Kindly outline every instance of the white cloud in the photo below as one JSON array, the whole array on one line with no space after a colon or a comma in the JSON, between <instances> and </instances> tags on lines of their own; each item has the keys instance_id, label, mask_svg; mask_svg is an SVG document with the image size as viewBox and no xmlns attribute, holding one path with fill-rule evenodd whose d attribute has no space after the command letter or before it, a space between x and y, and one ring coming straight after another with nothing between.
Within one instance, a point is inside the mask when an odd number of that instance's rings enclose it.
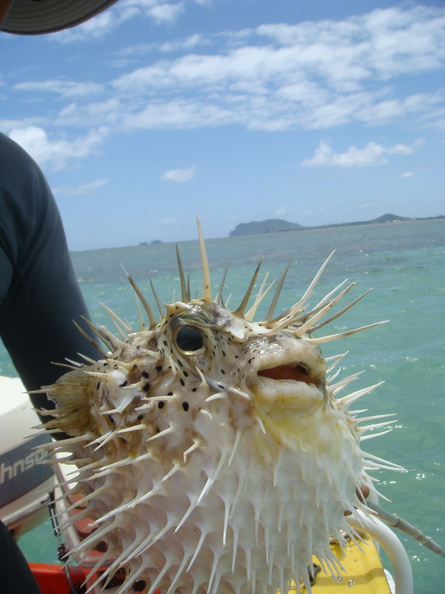
<instances>
[{"instance_id":1,"label":"white cloud","mask_svg":"<svg viewBox=\"0 0 445 594\"><path fill-rule=\"evenodd\" d=\"M415 175L413 171L404 171L400 176L401 178L405 178L412 177Z\"/></svg>"},{"instance_id":2,"label":"white cloud","mask_svg":"<svg viewBox=\"0 0 445 594\"><path fill-rule=\"evenodd\" d=\"M163 173L161 177L162 180L169 181L179 182L180 183L188 181L195 177L196 171L196 166L192 166L188 168L169 170Z\"/></svg>"},{"instance_id":3,"label":"white cloud","mask_svg":"<svg viewBox=\"0 0 445 594\"><path fill-rule=\"evenodd\" d=\"M358 148L354 146L349 147L344 153L336 153L326 141L321 141L312 158L304 159L301 165L306 166L328 166L351 167L356 167L385 164L386 160L385 155L399 154L404 155L412 154L414 151L414 147L422 143L420 139L410 146L401 143L389 147L385 147L373 142L369 142L364 148Z\"/></svg>"},{"instance_id":4,"label":"white cloud","mask_svg":"<svg viewBox=\"0 0 445 594\"><path fill-rule=\"evenodd\" d=\"M137 56L146 64L100 86L88 82L64 80L20 83L15 91L39 93L50 91L77 100L71 107L69 123L94 126L110 125L118 129L172 128L181 129L234 124L257 130L322 129L358 122L371 126L403 121L433 126L443 119L445 91L428 91L409 95L400 84L400 79L438 70L445 64L445 8L415 6L381 9L342 20L307 21L295 25L283 24L263 25L253 29L222 33L206 38L199 34L156 47L151 43L128 47L128 57ZM163 0L123 0L102 14L109 14L111 21L97 21L97 28L103 30L133 18L174 19L187 7L186 2L167 2ZM153 53L143 59L145 52L164 51L186 52L175 59L152 60ZM102 103L91 97L102 90L107 93L109 110L102 110ZM192 53L193 47L207 44L208 53Z\"/></svg>"},{"instance_id":5,"label":"white cloud","mask_svg":"<svg viewBox=\"0 0 445 594\"><path fill-rule=\"evenodd\" d=\"M20 118L18 117L13 119L0 119L0 129L4 134L9 135L13 129L14 130L24 128L31 126L37 126L45 122L47 119L40 117L36 117Z\"/></svg>"},{"instance_id":6,"label":"white cloud","mask_svg":"<svg viewBox=\"0 0 445 594\"><path fill-rule=\"evenodd\" d=\"M29 91L33 93L44 92L51 92L67 98L76 98L93 95L102 92L104 88L103 84L88 82L79 82L64 80L50 80L46 81L30 81L16 84L12 88L17 91Z\"/></svg>"},{"instance_id":7,"label":"white cloud","mask_svg":"<svg viewBox=\"0 0 445 594\"><path fill-rule=\"evenodd\" d=\"M210 42L204 39L202 35L198 34L195 34L182 40L178 40L169 42L162 44L159 48L161 52L169 52L181 50L189 50L194 48L197 46L207 44Z\"/></svg>"},{"instance_id":8,"label":"white cloud","mask_svg":"<svg viewBox=\"0 0 445 594\"><path fill-rule=\"evenodd\" d=\"M340 21L305 22L295 25L265 25L243 32L235 47L231 44L235 35L229 37L227 47L208 54L186 54L174 60L161 60L126 73L111 83L118 95L132 95L135 107L129 119L135 123L147 111L186 100L189 110L178 120L166 121L166 126L181 127L197 126L193 113L204 108L214 113L225 114L223 123L242 123L249 128L272 130L298 127L321 129L357 121L371 125L400 120L414 114L428 114L445 99L443 93L419 93L398 97L396 87L389 87L386 81L404 74L413 75L439 68L445 61L445 10L415 7L407 10L397 9L382 10ZM199 125L214 125L214 121L201 118ZM147 97L155 94L157 99L156 105ZM385 59L375 58L376 51L384 55ZM189 38L189 41L204 43L202 39ZM146 102L144 108L139 106L144 97Z\"/></svg>"},{"instance_id":9,"label":"white cloud","mask_svg":"<svg viewBox=\"0 0 445 594\"><path fill-rule=\"evenodd\" d=\"M282 216L286 214L287 210L287 208L283 206L284 207L280 207L275 210L274 213L275 216Z\"/></svg>"},{"instance_id":10,"label":"white cloud","mask_svg":"<svg viewBox=\"0 0 445 594\"><path fill-rule=\"evenodd\" d=\"M89 183L81 184L75 188L68 189L66 188L54 188L52 192L55 194L84 195L89 194L96 189L105 185L110 181L107 179L100 179Z\"/></svg>"},{"instance_id":11,"label":"white cloud","mask_svg":"<svg viewBox=\"0 0 445 594\"><path fill-rule=\"evenodd\" d=\"M66 29L48 36L49 41L53 42L66 43L79 42L85 39L101 38L109 34L117 28L120 20L117 15L116 10L112 7L80 25L76 27Z\"/></svg>"},{"instance_id":12,"label":"white cloud","mask_svg":"<svg viewBox=\"0 0 445 594\"><path fill-rule=\"evenodd\" d=\"M61 43L68 43L77 42L87 39L104 37L119 28L122 23L131 19L145 17L149 19L156 24L168 24L174 22L184 11L184 2L172 0L171 1L161 0L122 0L108 9L82 24L76 27L64 30L49 36L51 41L57 41Z\"/></svg>"},{"instance_id":13,"label":"white cloud","mask_svg":"<svg viewBox=\"0 0 445 594\"><path fill-rule=\"evenodd\" d=\"M47 166L52 169L57 170L63 168L68 159L76 159L83 158L91 154L101 143L106 133L104 130L92 130L86 136L70 141L63 139L55 140L51 140L43 128L35 126L29 126L11 130L9 136L27 151L41 167Z\"/></svg>"},{"instance_id":14,"label":"white cloud","mask_svg":"<svg viewBox=\"0 0 445 594\"><path fill-rule=\"evenodd\" d=\"M176 223L180 221L180 218L178 217L167 217L161 220L161 224L166 225L171 225Z\"/></svg>"},{"instance_id":15,"label":"white cloud","mask_svg":"<svg viewBox=\"0 0 445 594\"><path fill-rule=\"evenodd\" d=\"M169 3L157 3L153 6L147 8L147 12L148 16L152 18L156 22L160 24L166 23L170 23L176 20L179 16L184 10L184 3L181 2L177 4Z\"/></svg>"}]
</instances>

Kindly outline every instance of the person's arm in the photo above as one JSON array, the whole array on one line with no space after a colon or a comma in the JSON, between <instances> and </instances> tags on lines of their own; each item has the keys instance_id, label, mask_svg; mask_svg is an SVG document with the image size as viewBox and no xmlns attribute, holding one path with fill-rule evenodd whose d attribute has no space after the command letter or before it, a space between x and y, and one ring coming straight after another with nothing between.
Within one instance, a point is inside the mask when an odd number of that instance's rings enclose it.
<instances>
[{"instance_id":1,"label":"person's arm","mask_svg":"<svg viewBox=\"0 0 445 594\"><path fill-rule=\"evenodd\" d=\"M0 335L27 390L32 390L54 383L64 370L52 362L64 362L65 358L80 360L78 352L93 358L99 358L99 353L82 335L74 325L73 320L85 327L82 317L89 317L72 265L59 212L51 192L41 171L31 158L15 142L0 134ZM48 401L45 394L30 395L35 408L52 408L53 404Z\"/></svg>"}]
</instances>

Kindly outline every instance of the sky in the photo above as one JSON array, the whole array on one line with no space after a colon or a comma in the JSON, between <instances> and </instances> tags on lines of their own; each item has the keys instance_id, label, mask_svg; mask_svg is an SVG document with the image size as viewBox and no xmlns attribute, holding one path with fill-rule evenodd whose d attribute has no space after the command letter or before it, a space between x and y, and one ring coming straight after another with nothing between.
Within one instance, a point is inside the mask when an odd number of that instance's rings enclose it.
<instances>
[{"instance_id":1,"label":"sky","mask_svg":"<svg viewBox=\"0 0 445 594\"><path fill-rule=\"evenodd\" d=\"M239 223L279 218L308 227L372 219L387 213L410 217L445 215L445 4L443 0L415 2L336 0L120 0L111 8L79 27L44 36L18 36L0 32L0 130L24 147L43 169L60 209L71 251L135 245L155 240L180 241L196 238L195 215L199 216L206 238L226 237Z\"/></svg>"}]
</instances>

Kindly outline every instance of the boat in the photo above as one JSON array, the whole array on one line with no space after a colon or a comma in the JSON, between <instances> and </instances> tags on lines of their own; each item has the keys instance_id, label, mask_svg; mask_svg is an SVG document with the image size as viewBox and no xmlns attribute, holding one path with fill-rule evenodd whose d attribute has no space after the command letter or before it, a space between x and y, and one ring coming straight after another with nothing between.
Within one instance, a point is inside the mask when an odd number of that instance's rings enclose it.
<instances>
[{"instance_id":1,"label":"boat","mask_svg":"<svg viewBox=\"0 0 445 594\"><path fill-rule=\"evenodd\" d=\"M79 521L62 533L58 526L67 514L73 514L76 510L68 510L59 490L66 487L55 486L73 469L61 463L54 467L45 464L45 455L35 451L35 447L49 441L51 437L34 428L39 422L20 379L0 376L0 517L15 539L51 516L56 537L60 564L28 563L43 594L83 594L90 588L91 594L115 594L124 578L119 573L107 584L105 577L101 584L101 576L106 570L106 566L95 569L99 564L106 543L101 543L79 565L67 564L63 562L70 550L76 547L89 532L88 520ZM413 594L412 571L407 553L393 530L377 518L369 518L359 512L356 517L349 516L350 524L361 534L362 542L350 541L348 549L343 552L337 542L333 541L330 546L346 571L334 577L313 559L313 594ZM150 587L140 579L127 594L147 593ZM391 573L384 568L380 554L380 548L384 549L392 564ZM300 586L300 594L306 594L305 588ZM289 591L297 593L298 589L296 585ZM164 594L160 589L152 594ZM77 503L73 497L71 503Z\"/></svg>"}]
</instances>

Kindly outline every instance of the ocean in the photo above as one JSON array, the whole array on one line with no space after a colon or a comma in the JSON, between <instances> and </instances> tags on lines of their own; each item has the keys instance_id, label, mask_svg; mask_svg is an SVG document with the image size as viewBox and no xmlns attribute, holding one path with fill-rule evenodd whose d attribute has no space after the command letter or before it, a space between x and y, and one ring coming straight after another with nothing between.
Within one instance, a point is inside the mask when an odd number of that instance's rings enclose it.
<instances>
[{"instance_id":1,"label":"ocean","mask_svg":"<svg viewBox=\"0 0 445 594\"><path fill-rule=\"evenodd\" d=\"M390 433L365 442L366 450L404 467L402 472L382 471L373 474L379 479L379 491L391 501L381 501L383 507L407 520L445 547L444 512L445 486L445 372L445 274L445 219L312 229L275 234L213 239L206 242L212 277L213 294L217 292L225 267L229 266L224 295L232 309L239 303L260 257L264 256L263 270L269 272L269 280L278 279L288 263L292 261L282 294L279 307L283 310L298 300L327 256L336 250L310 301L313 306L326 294L347 278L357 284L351 293L351 300L371 287L373 291L344 315L332 322L323 332L331 334L382 320L390 322L322 346L325 356L348 352L342 363L342 376L364 370L353 390L385 380L384 384L360 401L360 409L367 408L370 414L397 412L397 421ZM112 327L100 302L104 303L124 319L138 323L134 296L121 265L129 272L152 303L149 279L153 281L160 299L168 303L180 294L174 243L161 243L131 247L73 253L75 268L94 322ZM412 561L416 594L440 594L445 592L445 560L403 534L399 535ZM56 545L48 523L21 537L20 543L29 561L56 562ZM190 275L192 294L202 292L198 241L179 243L184 268ZM16 375L3 349L0 353L0 374Z\"/></svg>"}]
</instances>

